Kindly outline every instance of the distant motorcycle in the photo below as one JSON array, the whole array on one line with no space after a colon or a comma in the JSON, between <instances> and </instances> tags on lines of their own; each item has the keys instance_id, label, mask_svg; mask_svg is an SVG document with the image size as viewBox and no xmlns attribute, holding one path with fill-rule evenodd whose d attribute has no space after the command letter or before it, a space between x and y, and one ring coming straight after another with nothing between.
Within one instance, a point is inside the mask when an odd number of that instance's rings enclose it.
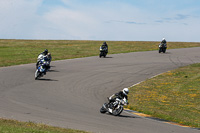
<instances>
[{"instance_id":1,"label":"distant motorcycle","mask_svg":"<svg viewBox=\"0 0 200 133\"><path fill-rule=\"evenodd\" d=\"M107 47L102 48L104 47L100 47L100 52L99 57L101 58L103 56L105 58L108 52L106 51L108 51Z\"/></svg>"},{"instance_id":2,"label":"distant motorcycle","mask_svg":"<svg viewBox=\"0 0 200 133\"><path fill-rule=\"evenodd\" d=\"M35 75L35 80L39 79L39 78L44 76L45 74L46 76L46 72L50 69L49 61L46 59L44 59L40 61L36 70Z\"/></svg>"},{"instance_id":3,"label":"distant motorcycle","mask_svg":"<svg viewBox=\"0 0 200 133\"><path fill-rule=\"evenodd\" d=\"M106 113L107 112L115 116L117 116L121 114L124 109L123 106L128 104L128 102L125 98L123 99L116 98L114 102L108 103L104 103L100 110L101 113Z\"/></svg>"},{"instance_id":4,"label":"distant motorcycle","mask_svg":"<svg viewBox=\"0 0 200 133\"><path fill-rule=\"evenodd\" d=\"M160 43L159 46L159 53L163 52L164 53L165 53L167 48L167 44L165 43Z\"/></svg>"}]
</instances>

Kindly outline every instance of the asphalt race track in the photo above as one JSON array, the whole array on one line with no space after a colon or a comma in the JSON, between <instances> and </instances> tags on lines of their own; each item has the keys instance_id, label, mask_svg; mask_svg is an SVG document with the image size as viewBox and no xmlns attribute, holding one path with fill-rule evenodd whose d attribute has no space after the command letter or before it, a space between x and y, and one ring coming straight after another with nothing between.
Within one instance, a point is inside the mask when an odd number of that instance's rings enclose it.
<instances>
[{"instance_id":1,"label":"asphalt race track","mask_svg":"<svg viewBox=\"0 0 200 133\"><path fill-rule=\"evenodd\" d=\"M161 121L146 118L131 114L125 111L118 117L106 114L102 114L98 111L102 105L107 99L107 97L120 90L158 74L186 65L196 63L200 63L200 47L196 48L178 49L168 50L164 55L163 53L159 54L158 51L140 52L121 54L116 54L110 55L106 58L92 57L57 61L51 62L51 71L47 72L47 74L39 80L34 80L35 64L31 64L0 68L0 117L25 121L29 121L47 124L50 125L83 130L98 133L199 133L199 130L175 125L167 124Z\"/></svg>"}]
</instances>

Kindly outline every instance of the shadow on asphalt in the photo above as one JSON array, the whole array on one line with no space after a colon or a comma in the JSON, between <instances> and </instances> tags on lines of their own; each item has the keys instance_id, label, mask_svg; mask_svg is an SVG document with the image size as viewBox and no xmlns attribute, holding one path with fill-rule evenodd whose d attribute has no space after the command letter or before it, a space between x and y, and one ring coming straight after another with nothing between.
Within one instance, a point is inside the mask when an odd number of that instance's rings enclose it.
<instances>
[{"instance_id":1,"label":"shadow on asphalt","mask_svg":"<svg viewBox=\"0 0 200 133\"><path fill-rule=\"evenodd\" d=\"M138 118L140 117L132 116L124 115L120 115L117 117L129 118Z\"/></svg>"},{"instance_id":2,"label":"shadow on asphalt","mask_svg":"<svg viewBox=\"0 0 200 133\"><path fill-rule=\"evenodd\" d=\"M39 81L57 81L59 80L49 79L36 79Z\"/></svg>"},{"instance_id":3,"label":"shadow on asphalt","mask_svg":"<svg viewBox=\"0 0 200 133\"><path fill-rule=\"evenodd\" d=\"M107 113L105 114L111 116L115 117L128 118L139 118L141 117L127 115L121 115L121 114L117 116L112 115L112 114Z\"/></svg>"},{"instance_id":4,"label":"shadow on asphalt","mask_svg":"<svg viewBox=\"0 0 200 133\"><path fill-rule=\"evenodd\" d=\"M161 54L171 54L171 52L167 52L165 53L158 53Z\"/></svg>"},{"instance_id":5,"label":"shadow on asphalt","mask_svg":"<svg viewBox=\"0 0 200 133\"><path fill-rule=\"evenodd\" d=\"M112 57L100 57L103 58L114 58Z\"/></svg>"},{"instance_id":6,"label":"shadow on asphalt","mask_svg":"<svg viewBox=\"0 0 200 133\"><path fill-rule=\"evenodd\" d=\"M60 71L54 70L48 70L48 72L58 72Z\"/></svg>"},{"instance_id":7,"label":"shadow on asphalt","mask_svg":"<svg viewBox=\"0 0 200 133\"><path fill-rule=\"evenodd\" d=\"M104 57L107 58L114 58L112 57Z\"/></svg>"}]
</instances>

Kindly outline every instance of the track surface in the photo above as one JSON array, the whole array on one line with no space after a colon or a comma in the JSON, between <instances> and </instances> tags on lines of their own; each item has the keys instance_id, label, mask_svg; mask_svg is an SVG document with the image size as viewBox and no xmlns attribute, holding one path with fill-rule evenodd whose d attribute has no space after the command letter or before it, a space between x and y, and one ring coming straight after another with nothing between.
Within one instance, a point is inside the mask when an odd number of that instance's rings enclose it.
<instances>
[{"instance_id":1,"label":"track surface","mask_svg":"<svg viewBox=\"0 0 200 133\"><path fill-rule=\"evenodd\" d=\"M32 121L67 128L71 128L94 132L111 133L175 133L199 133L199 130L167 124L160 121L145 118L129 114L125 110L118 118L107 114L100 114L99 109L106 100L107 97L125 87L127 87L151 77L160 73L190 64L200 62L200 47L196 48L167 50L167 54L160 54L156 51L144 52L139 52L123 54L108 55L108 58L90 57L86 58L56 61L52 62L52 67L50 72L40 80L34 80L35 64L22 65L2 68L0 68L0 117L15 119L23 121Z\"/></svg>"}]
</instances>

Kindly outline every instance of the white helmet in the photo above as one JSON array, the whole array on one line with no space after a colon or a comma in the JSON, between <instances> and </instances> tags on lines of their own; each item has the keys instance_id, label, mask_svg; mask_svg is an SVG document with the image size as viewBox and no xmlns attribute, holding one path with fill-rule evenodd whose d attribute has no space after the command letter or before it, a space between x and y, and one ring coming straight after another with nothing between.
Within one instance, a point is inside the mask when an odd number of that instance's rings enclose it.
<instances>
[{"instance_id":1,"label":"white helmet","mask_svg":"<svg viewBox=\"0 0 200 133\"><path fill-rule=\"evenodd\" d=\"M164 38L163 38L162 41L166 39Z\"/></svg>"},{"instance_id":2,"label":"white helmet","mask_svg":"<svg viewBox=\"0 0 200 133\"><path fill-rule=\"evenodd\" d=\"M127 94L128 96L129 90L128 88L124 88L123 91L123 92L126 96Z\"/></svg>"}]
</instances>

